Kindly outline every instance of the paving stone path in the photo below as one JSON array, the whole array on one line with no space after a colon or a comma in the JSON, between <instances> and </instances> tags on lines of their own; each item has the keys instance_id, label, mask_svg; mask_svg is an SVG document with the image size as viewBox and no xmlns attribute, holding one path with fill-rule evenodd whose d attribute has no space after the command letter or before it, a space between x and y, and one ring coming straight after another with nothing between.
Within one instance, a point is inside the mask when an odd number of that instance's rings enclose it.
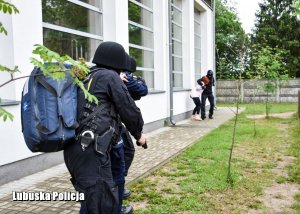
<instances>
[{"instance_id":1,"label":"paving stone path","mask_svg":"<svg viewBox=\"0 0 300 214\"><path fill-rule=\"evenodd\" d=\"M136 155L125 182L130 183L142 178L168 161L194 142L222 124L234 116L233 109L227 108L218 108L215 112L213 120L207 119L203 121L196 121L186 120L178 122L175 127L168 127L162 128L147 134L148 140L148 149L143 149L140 147L136 147ZM41 197L46 193L53 195L53 192L64 194L63 193L75 192L69 180L69 174L64 164L59 165L43 171L0 186L0 213L20 213L24 214L31 213L44 213L42 214L55 213L65 214L70 213L78 213L80 204L73 201L61 201L57 200L43 201L14 201L14 196L21 192L29 192L34 193Z\"/></svg>"}]
</instances>

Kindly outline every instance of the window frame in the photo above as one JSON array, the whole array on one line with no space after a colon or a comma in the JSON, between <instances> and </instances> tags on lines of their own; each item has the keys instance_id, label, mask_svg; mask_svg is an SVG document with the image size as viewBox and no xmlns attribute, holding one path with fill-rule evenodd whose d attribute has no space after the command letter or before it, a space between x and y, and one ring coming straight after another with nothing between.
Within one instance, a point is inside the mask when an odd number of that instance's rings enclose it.
<instances>
[{"instance_id":1,"label":"window frame","mask_svg":"<svg viewBox=\"0 0 300 214\"><path fill-rule=\"evenodd\" d=\"M175 5L176 4L172 2L171 5L171 10L172 12L175 8L180 14L181 12L181 23L176 22L173 18L173 15L172 18L171 23L179 28L180 28L180 33L181 33L180 37L181 39L174 37L175 33L173 31L172 34L172 44L173 46L173 41L175 41L181 44L181 55L174 54L174 50L172 50L172 54L173 62L175 57L181 61L181 71L179 70L174 70L174 62L172 65L172 75L174 79L175 77L175 75L181 75L181 82L179 86L175 86L175 78L173 81L173 88L183 88L183 27L182 22L183 24L183 20L182 13L183 15L183 10ZM181 7L182 7L182 0L181 2ZM172 29L168 29L172 31L174 30Z\"/></svg>"},{"instance_id":2,"label":"window frame","mask_svg":"<svg viewBox=\"0 0 300 214\"><path fill-rule=\"evenodd\" d=\"M146 31L151 33L152 35L152 40L153 48L150 48L145 46L139 45L132 43L129 42L129 49L132 48L137 49L143 51L148 51L153 53L153 59L152 57L153 63L153 67L154 68L137 66L136 70L141 72L144 78L145 76L145 75L144 71L153 73L152 74L152 78L150 79L154 81L150 83L154 85L152 86L151 87L149 83L148 82L148 87L151 91L152 90L155 88L155 83L154 79L155 79L154 56L155 52L154 47L154 32L153 9L141 3L134 0L128 0L128 2L130 2L146 10L151 13L152 17L152 28L146 26L139 23L137 23L129 19L129 15L128 18L128 25L132 25ZM153 0L151 0L152 2L152 8L153 6ZM147 78L144 79L147 81Z\"/></svg>"},{"instance_id":3,"label":"window frame","mask_svg":"<svg viewBox=\"0 0 300 214\"><path fill-rule=\"evenodd\" d=\"M102 27L101 32L102 32L102 36L100 36L96 34L86 32L78 30L74 30L74 29L57 25L46 22L45 23L42 17L42 27L48 29L60 32L71 34L78 36L84 37L88 39L92 39L97 40L101 43L104 39L103 38L103 5L102 0L99 0L100 6L101 7L97 7L91 4L86 3L79 0L65 0L69 2L77 5L83 7L88 10L99 13L102 17L101 22L102 20L102 25L99 27ZM90 54L93 55L93 53ZM43 39L44 41L44 36Z\"/></svg>"},{"instance_id":4,"label":"window frame","mask_svg":"<svg viewBox=\"0 0 300 214\"><path fill-rule=\"evenodd\" d=\"M201 53L202 51L202 47L201 43L202 39L201 32L201 11L200 11L195 8L194 9L194 43L196 40L196 38L198 38L200 42L199 47L194 44L194 62L195 76L195 80L201 78L202 63L201 59L202 57ZM200 30L200 34L196 33L195 29L197 24ZM196 50L199 51L200 55L200 56L199 60L198 57L196 60L197 53L196 55ZM196 66L197 62L200 66L201 67L197 69ZM198 13L197 15L196 17L196 13Z\"/></svg>"}]
</instances>

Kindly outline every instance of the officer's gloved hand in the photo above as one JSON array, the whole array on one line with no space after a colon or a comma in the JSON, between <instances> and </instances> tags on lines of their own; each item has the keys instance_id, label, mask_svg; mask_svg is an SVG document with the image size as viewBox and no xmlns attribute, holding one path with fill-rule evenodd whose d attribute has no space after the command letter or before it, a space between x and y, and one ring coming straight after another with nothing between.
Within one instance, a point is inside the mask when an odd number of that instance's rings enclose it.
<instances>
[{"instance_id":1,"label":"officer's gloved hand","mask_svg":"<svg viewBox=\"0 0 300 214\"><path fill-rule=\"evenodd\" d=\"M146 140L146 135L142 133L142 134L139 140L136 141L138 142L136 142L138 146L142 146L145 150L146 149L148 148Z\"/></svg>"}]
</instances>

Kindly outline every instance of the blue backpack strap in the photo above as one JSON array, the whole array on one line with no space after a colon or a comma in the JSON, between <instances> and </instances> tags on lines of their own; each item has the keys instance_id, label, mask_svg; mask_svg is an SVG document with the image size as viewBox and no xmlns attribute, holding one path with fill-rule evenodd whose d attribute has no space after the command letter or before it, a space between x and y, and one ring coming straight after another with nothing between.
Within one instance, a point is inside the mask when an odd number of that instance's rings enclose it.
<instances>
[{"instance_id":1,"label":"blue backpack strap","mask_svg":"<svg viewBox=\"0 0 300 214\"><path fill-rule=\"evenodd\" d=\"M67 81L64 88L62 90L60 96L62 96L67 88L71 86L73 83L73 81L71 77L68 77ZM69 75L68 73L67 75ZM65 78L67 78L66 76Z\"/></svg>"},{"instance_id":2,"label":"blue backpack strap","mask_svg":"<svg viewBox=\"0 0 300 214\"><path fill-rule=\"evenodd\" d=\"M43 77L45 76L37 76L36 79L39 83L49 91L53 96L57 97L57 93L55 89L47 82L46 82L44 78Z\"/></svg>"},{"instance_id":3,"label":"blue backpack strap","mask_svg":"<svg viewBox=\"0 0 300 214\"><path fill-rule=\"evenodd\" d=\"M60 96L62 97L65 91L71 86L72 86L73 82L73 81L72 77L68 77L67 81L64 87L61 91L61 92ZM68 126L68 128L75 129L79 127L79 123L76 121L70 126ZM68 73L67 75L69 75Z\"/></svg>"},{"instance_id":4,"label":"blue backpack strap","mask_svg":"<svg viewBox=\"0 0 300 214\"><path fill-rule=\"evenodd\" d=\"M53 96L57 97L57 93L55 89L48 83L45 81L44 76L38 76L34 79L50 92ZM52 131L51 131L47 128L39 123L36 126L37 130L42 133L47 135L56 132L59 127L60 122L59 124L58 122L56 129L55 129ZM38 120L38 116L37 113L38 111L36 99L36 91L34 86L34 102L35 116Z\"/></svg>"}]
</instances>

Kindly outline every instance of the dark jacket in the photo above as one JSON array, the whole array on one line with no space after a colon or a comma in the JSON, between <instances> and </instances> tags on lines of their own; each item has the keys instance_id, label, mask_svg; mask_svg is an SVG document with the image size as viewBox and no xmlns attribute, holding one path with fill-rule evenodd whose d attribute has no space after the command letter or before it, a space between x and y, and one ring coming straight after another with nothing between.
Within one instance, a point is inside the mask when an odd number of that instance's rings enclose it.
<instances>
[{"instance_id":1,"label":"dark jacket","mask_svg":"<svg viewBox=\"0 0 300 214\"><path fill-rule=\"evenodd\" d=\"M203 90L203 93L206 94L211 94L213 93L212 86L215 86L215 83L213 75L212 77L207 76L209 80L210 80L208 84L205 85L202 80L203 78L203 77L198 80L197 83L202 86Z\"/></svg>"},{"instance_id":2,"label":"dark jacket","mask_svg":"<svg viewBox=\"0 0 300 214\"><path fill-rule=\"evenodd\" d=\"M131 96L134 100L140 100L141 98L142 97L147 95L148 93L148 88L145 82L145 80L140 77L137 77L133 76L133 74L127 71L125 71L126 78L128 82L125 82L125 84Z\"/></svg>"},{"instance_id":3,"label":"dark jacket","mask_svg":"<svg viewBox=\"0 0 300 214\"><path fill-rule=\"evenodd\" d=\"M98 67L93 67L91 70L92 77L93 79L90 88L90 92L97 97L101 106L101 102L107 104L109 104L99 113L106 114L108 118L111 111L111 105L114 109L131 134L136 140L140 139L144 123L140 110L136 105L134 101L131 97L127 89L127 88L121 80L118 73L114 70L104 69L97 71ZM78 96L78 110L79 119L81 113L84 112L84 96L83 92L81 91ZM105 130L109 129L110 123L108 122L104 123L101 123L101 129ZM111 121L115 118L110 118Z\"/></svg>"}]
</instances>

